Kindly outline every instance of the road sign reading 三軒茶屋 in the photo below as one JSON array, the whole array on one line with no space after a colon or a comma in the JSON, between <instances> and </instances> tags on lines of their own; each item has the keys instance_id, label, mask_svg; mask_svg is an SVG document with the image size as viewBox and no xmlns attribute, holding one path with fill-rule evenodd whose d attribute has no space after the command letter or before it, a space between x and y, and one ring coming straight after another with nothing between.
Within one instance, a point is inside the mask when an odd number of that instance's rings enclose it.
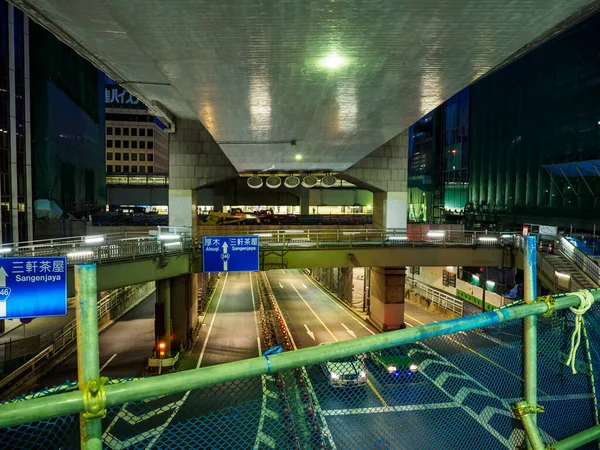
<instances>
[{"instance_id":1,"label":"road sign reading \u4e09\u8ed2\u8336\u5c4b","mask_svg":"<svg viewBox=\"0 0 600 450\"><path fill-rule=\"evenodd\" d=\"M11 258L0 258L0 319L7 319L52 316L67 315L67 263L65 257L31 257Z\"/></svg>"},{"instance_id":2,"label":"road sign reading \u4e09\u8ed2\u8336\u5c4b","mask_svg":"<svg viewBox=\"0 0 600 450\"><path fill-rule=\"evenodd\" d=\"M259 271L259 240L258 236L216 236L214 237L203 237L203 264L204 272L234 272Z\"/></svg>"}]
</instances>

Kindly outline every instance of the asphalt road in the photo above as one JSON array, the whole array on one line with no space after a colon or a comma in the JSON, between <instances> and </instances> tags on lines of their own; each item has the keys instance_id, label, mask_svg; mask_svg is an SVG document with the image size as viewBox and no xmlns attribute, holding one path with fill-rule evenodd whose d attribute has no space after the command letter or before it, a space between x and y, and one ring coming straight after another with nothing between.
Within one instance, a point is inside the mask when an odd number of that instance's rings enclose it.
<instances>
[{"instance_id":1,"label":"asphalt road","mask_svg":"<svg viewBox=\"0 0 600 450\"><path fill-rule=\"evenodd\" d=\"M319 366L306 367L315 400L326 419L327 430L337 448L406 448L465 448L465 440L478 443L476 448L495 449L514 448L521 443L522 435L514 429L515 423L510 416L509 408L522 394L521 343L518 323L513 327L497 327L450 335L424 341L402 347L419 367L419 374L408 381L390 376L370 358L366 360L368 371L368 382L366 388L332 388ZM303 348L325 342L350 339L375 332L370 327L336 302L300 271L277 270L269 272L268 277L297 348ZM562 408L573 407L589 419L593 416L585 377L564 376L552 378L549 391L539 390L540 400L554 414L540 419L544 440L548 441L566 436L559 415ZM407 302L404 321L410 327L445 319ZM541 373L561 373L555 350L549 348L537 358ZM557 340L560 332L553 331Z\"/></svg>"},{"instance_id":2,"label":"asphalt road","mask_svg":"<svg viewBox=\"0 0 600 450\"><path fill-rule=\"evenodd\" d=\"M103 438L105 443L115 447L128 446L135 442L156 449L189 448L251 448L257 439L259 426L265 421L260 419L265 411L264 397L265 385L261 378L251 378L204 389L194 390L163 397L153 401L128 404L121 408L113 408L107 420ZM257 311L256 286L249 273L230 273L222 276L201 327L198 340L190 357L194 367L205 367L259 356L261 352L259 341L259 319ZM132 427L129 418L132 414L142 418Z\"/></svg>"},{"instance_id":3,"label":"asphalt road","mask_svg":"<svg viewBox=\"0 0 600 450\"><path fill-rule=\"evenodd\" d=\"M415 449L462 448L513 449L522 442L522 435L508 409L522 394L521 342L519 323L508 326L500 326L426 340L405 346L404 350L419 367L419 374L409 381L394 378L370 359L366 360L369 383L364 387L334 389L318 365L304 368L305 381L330 448ZM294 395L302 396L293 376L285 378L286 399L281 396L273 376L266 375L122 406L110 409L105 423L104 443L113 448L245 448L290 448L297 430L290 431L285 418L286 407L296 418L303 413L292 406ZM257 310L256 288L247 273L223 276L210 305L193 356L197 366L208 366L256 356L261 352L258 338L261 330ZM331 298L300 271L276 270L267 274L296 347L300 348L376 333L369 326ZM593 407L589 394L589 378L583 373L575 377L562 368L557 352L565 340L563 329L541 327L539 403L547 408L539 418L542 438L549 443L592 425ZM407 303L405 316L408 327L443 319L439 316ZM117 348L113 346L101 352L102 363L119 367ZM579 422L561 420L561 413L567 410L578 412Z\"/></svg>"},{"instance_id":4,"label":"asphalt road","mask_svg":"<svg viewBox=\"0 0 600 450\"><path fill-rule=\"evenodd\" d=\"M147 359L152 352L155 343L154 332L154 307L156 300L154 293L102 333L99 337L100 364L101 376L113 378L140 377L147 364ZM60 384L67 380L77 380L77 358L75 354L63 364L50 372L38 383L38 387L51 386Z\"/></svg>"}]
</instances>

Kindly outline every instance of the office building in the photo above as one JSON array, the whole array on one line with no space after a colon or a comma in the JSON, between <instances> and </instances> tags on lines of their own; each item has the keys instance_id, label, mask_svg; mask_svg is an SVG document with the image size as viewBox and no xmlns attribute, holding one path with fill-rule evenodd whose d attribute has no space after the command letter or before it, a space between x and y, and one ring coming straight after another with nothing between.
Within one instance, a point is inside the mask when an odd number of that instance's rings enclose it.
<instances>
[{"instance_id":1,"label":"office building","mask_svg":"<svg viewBox=\"0 0 600 450\"><path fill-rule=\"evenodd\" d=\"M159 173L164 174L168 172L168 138L161 123L150 114L142 103L123 88L115 84L108 78L105 90L106 114L106 173Z\"/></svg>"},{"instance_id":2,"label":"office building","mask_svg":"<svg viewBox=\"0 0 600 450\"><path fill-rule=\"evenodd\" d=\"M47 218L50 213L55 217L64 214L83 214L105 204L106 193L103 166L104 116L99 73L94 67L44 29L35 24L16 7L1 0L0 8L0 243L32 240L35 235L35 220Z\"/></svg>"}]
</instances>

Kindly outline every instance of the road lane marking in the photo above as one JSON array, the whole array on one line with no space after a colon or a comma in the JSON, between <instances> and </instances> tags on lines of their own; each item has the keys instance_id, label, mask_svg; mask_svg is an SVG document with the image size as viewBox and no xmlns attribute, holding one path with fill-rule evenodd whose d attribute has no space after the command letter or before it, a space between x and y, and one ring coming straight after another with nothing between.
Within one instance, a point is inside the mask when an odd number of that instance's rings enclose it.
<instances>
[{"instance_id":1,"label":"road lane marking","mask_svg":"<svg viewBox=\"0 0 600 450\"><path fill-rule=\"evenodd\" d=\"M412 411L433 410L455 408L459 408L462 406L455 402L444 402L442 403L418 404L401 405L384 407L369 407L345 409L326 410L322 412L326 416L339 416L365 414L374 414L394 412Z\"/></svg>"},{"instance_id":2,"label":"road lane marking","mask_svg":"<svg viewBox=\"0 0 600 450\"><path fill-rule=\"evenodd\" d=\"M332 337L335 341L339 341L338 340L327 326L316 313L306 300L304 298L295 287L294 285L290 283L293 289L298 295L308 308L327 331Z\"/></svg>"},{"instance_id":3,"label":"road lane marking","mask_svg":"<svg viewBox=\"0 0 600 450\"><path fill-rule=\"evenodd\" d=\"M285 274L285 273L284 269L281 269L282 273Z\"/></svg>"},{"instance_id":4,"label":"road lane marking","mask_svg":"<svg viewBox=\"0 0 600 450\"><path fill-rule=\"evenodd\" d=\"M180 399L163 406L162 407L139 416L127 410L128 402L121 407L118 413L102 435L102 440L113 446L117 444L124 448L142 441L147 440L150 436L154 436L152 440L145 449L151 449L175 416L181 407L185 402L191 391L187 391ZM142 434L134 436L122 441L109 432L120 418L130 424L139 423L164 412L170 409L173 411L167 420L161 425ZM226 274L217 305L213 314L216 315L227 282L228 274ZM205 344L197 364L197 368L199 367L214 320L214 315L207 334ZM214 295L211 295L208 308L212 303Z\"/></svg>"},{"instance_id":5,"label":"road lane marking","mask_svg":"<svg viewBox=\"0 0 600 450\"><path fill-rule=\"evenodd\" d=\"M162 435L164 431L168 426L178 412L180 408L185 402L192 390L188 390L180 400L176 402L171 414L164 424L155 429L156 435L145 449L150 450ZM208 330L198 361L196 365L196 370L200 367L207 345L218 311L227 282L229 273L227 272L224 280L222 289Z\"/></svg>"},{"instance_id":6,"label":"road lane marking","mask_svg":"<svg viewBox=\"0 0 600 450\"><path fill-rule=\"evenodd\" d=\"M100 368L99 372L102 372L103 369L117 356L117 354L113 354L111 358Z\"/></svg>"},{"instance_id":7,"label":"road lane marking","mask_svg":"<svg viewBox=\"0 0 600 450\"><path fill-rule=\"evenodd\" d=\"M356 338L356 333L355 335L354 331L350 330L344 323L341 323L341 324L346 330L353 338Z\"/></svg>"},{"instance_id":8,"label":"road lane marking","mask_svg":"<svg viewBox=\"0 0 600 450\"><path fill-rule=\"evenodd\" d=\"M257 315L257 311L254 292L253 289L253 283L252 274L253 273L249 272L249 276L250 284L251 294L253 309L253 313L255 321L255 326L257 338L258 346L258 356L262 356L262 351L261 347L260 338L259 323Z\"/></svg>"},{"instance_id":9,"label":"road lane marking","mask_svg":"<svg viewBox=\"0 0 600 450\"><path fill-rule=\"evenodd\" d=\"M308 335L314 340L315 340L314 331L313 333L305 323L304 326Z\"/></svg>"},{"instance_id":10,"label":"road lane marking","mask_svg":"<svg viewBox=\"0 0 600 450\"><path fill-rule=\"evenodd\" d=\"M279 286L282 290L284 288L281 282L279 282Z\"/></svg>"},{"instance_id":11,"label":"road lane marking","mask_svg":"<svg viewBox=\"0 0 600 450\"><path fill-rule=\"evenodd\" d=\"M350 317L359 324L372 335L377 334L373 331L362 322L350 312L341 305L336 301L329 296L325 291L309 277L306 273L302 272L302 273L323 295L337 306L343 311Z\"/></svg>"},{"instance_id":12,"label":"road lane marking","mask_svg":"<svg viewBox=\"0 0 600 450\"><path fill-rule=\"evenodd\" d=\"M306 288L307 290L307 286L303 283L301 283L305 290Z\"/></svg>"},{"instance_id":13,"label":"road lane marking","mask_svg":"<svg viewBox=\"0 0 600 450\"><path fill-rule=\"evenodd\" d=\"M320 420L323 433L327 438L331 449L334 450L338 450L323 413L324 411L321 407L313 386L305 366L302 366L301 370L314 404L314 409ZM298 350L298 348L292 334L284 317L282 315L282 321L293 348L294 350Z\"/></svg>"},{"instance_id":14,"label":"road lane marking","mask_svg":"<svg viewBox=\"0 0 600 450\"><path fill-rule=\"evenodd\" d=\"M520 377L516 374L497 363L478 352L471 348L465 345L453 338L448 335L444 335L444 337L450 340L485 360L495 366L521 381L524 382L524 379ZM426 325L424 323L413 317L405 313L405 316L408 317L422 325ZM549 395L545 391L541 390L538 386L538 391L545 395Z\"/></svg>"},{"instance_id":15,"label":"road lane marking","mask_svg":"<svg viewBox=\"0 0 600 450\"><path fill-rule=\"evenodd\" d=\"M295 287L292 283L291 285L294 290L306 305L313 314L327 331L334 340L334 341L339 342L339 341L332 332L321 319L312 308L304 298ZM369 379L367 377L367 384L372 390L378 398L383 405L383 406L387 407L388 405L382 396Z\"/></svg>"},{"instance_id":16,"label":"road lane marking","mask_svg":"<svg viewBox=\"0 0 600 450\"><path fill-rule=\"evenodd\" d=\"M265 417L267 416L275 420L279 420L279 415L268 408L267 401L269 397L276 397L276 394L273 393L267 388L266 383L267 375L261 375L261 383L263 394L262 403L258 427L254 445L254 450L258 450L262 443L272 448L276 448L276 443L274 439L267 434L263 432ZM253 284L252 273L249 273L250 285L256 331L257 337L258 356L262 356L262 352L255 297L253 289Z\"/></svg>"}]
</instances>

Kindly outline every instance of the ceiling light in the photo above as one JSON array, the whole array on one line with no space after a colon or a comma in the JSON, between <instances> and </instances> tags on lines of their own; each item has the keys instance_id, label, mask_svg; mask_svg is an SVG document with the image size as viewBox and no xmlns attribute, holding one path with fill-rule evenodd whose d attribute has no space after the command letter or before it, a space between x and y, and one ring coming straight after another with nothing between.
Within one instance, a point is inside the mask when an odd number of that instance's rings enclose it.
<instances>
[{"instance_id":1,"label":"ceiling light","mask_svg":"<svg viewBox=\"0 0 600 450\"><path fill-rule=\"evenodd\" d=\"M302 181L302 185L307 188L311 188L315 186L318 182L318 180L315 176L311 175L308 175L304 177Z\"/></svg>"},{"instance_id":2,"label":"ceiling light","mask_svg":"<svg viewBox=\"0 0 600 450\"><path fill-rule=\"evenodd\" d=\"M247 184L250 188L257 189L263 186L263 182L262 178L255 175L252 175L254 176L248 178L247 183Z\"/></svg>"},{"instance_id":3,"label":"ceiling light","mask_svg":"<svg viewBox=\"0 0 600 450\"><path fill-rule=\"evenodd\" d=\"M321 182L322 186L326 188L331 187L335 185L337 180L336 179L333 175L326 175L326 176L322 178Z\"/></svg>"},{"instance_id":4,"label":"ceiling light","mask_svg":"<svg viewBox=\"0 0 600 450\"><path fill-rule=\"evenodd\" d=\"M0 254L4 254L9 253L12 251L12 248L0 248Z\"/></svg>"},{"instance_id":5,"label":"ceiling light","mask_svg":"<svg viewBox=\"0 0 600 450\"><path fill-rule=\"evenodd\" d=\"M301 184L301 179L293 175L289 175L291 176L286 177L284 181L284 185L289 188L294 188Z\"/></svg>"},{"instance_id":6,"label":"ceiling light","mask_svg":"<svg viewBox=\"0 0 600 450\"><path fill-rule=\"evenodd\" d=\"M328 69L334 70L346 64L347 63L347 59L341 56L335 52L328 55L320 60L319 61L319 65Z\"/></svg>"},{"instance_id":7,"label":"ceiling light","mask_svg":"<svg viewBox=\"0 0 600 450\"><path fill-rule=\"evenodd\" d=\"M298 161L302 160L302 155L300 154L296 154L295 157L296 160Z\"/></svg>"},{"instance_id":8,"label":"ceiling light","mask_svg":"<svg viewBox=\"0 0 600 450\"><path fill-rule=\"evenodd\" d=\"M274 189L280 187L282 183L282 182L281 178L273 175L268 177L266 181L266 185L270 188Z\"/></svg>"}]
</instances>

